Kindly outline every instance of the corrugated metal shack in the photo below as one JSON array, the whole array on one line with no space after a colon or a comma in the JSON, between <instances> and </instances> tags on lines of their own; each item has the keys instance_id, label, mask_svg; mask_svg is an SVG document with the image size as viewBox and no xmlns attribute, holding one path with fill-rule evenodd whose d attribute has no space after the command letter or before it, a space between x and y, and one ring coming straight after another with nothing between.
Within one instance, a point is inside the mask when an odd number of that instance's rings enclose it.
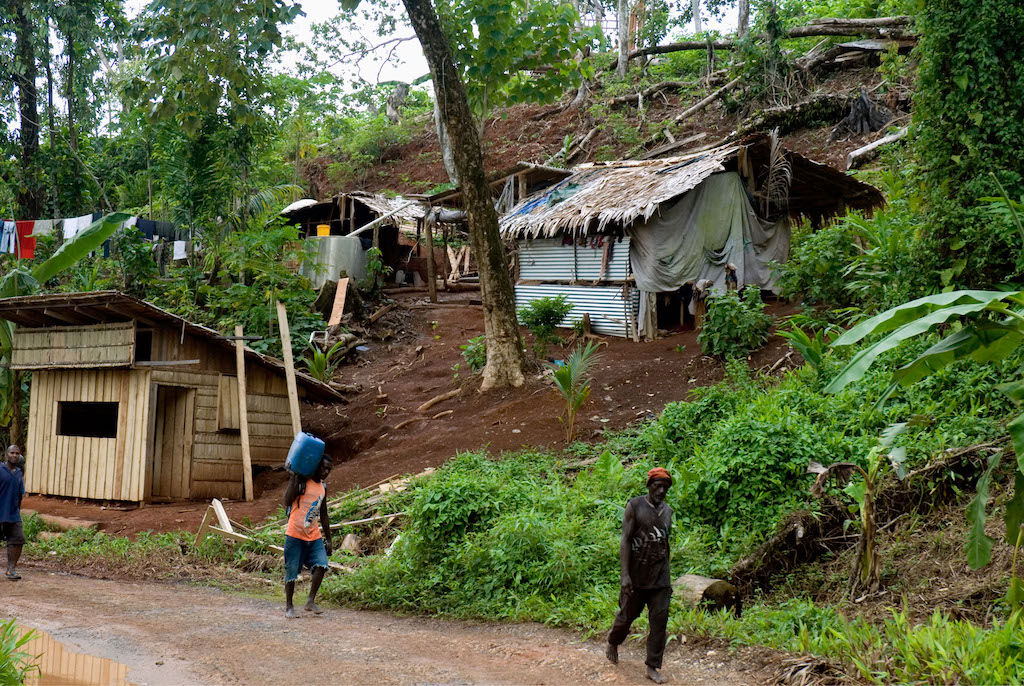
<instances>
[{"instance_id":1,"label":"corrugated metal shack","mask_svg":"<svg viewBox=\"0 0 1024 686\"><path fill-rule=\"evenodd\" d=\"M194 324L151 304L117 292L102 292L24 296L0 300L0 317L16 324L11 368L32 372L27 448L26 487L29 492L82 498L137 501L243 497L243 482L235 344L209 328ZM247 404L252 465L281 466L292 440L292 429L283 363L246 347ZM300 396L321 401L338 400L338 392L302 373L296 373Z\"/></svg>"},{"instance_id":2,"label":"corrugated metal shack","mask_svg":"<svg viewBox=\"0 0 1024 686\"><path fill-rule=\"evenodd\" d=\"M739 287L749 284L771 289L775 280L769 263L787 259L791 219L807 218L817 225L850 209L871 211L885 202L880 191L839 171L784 149L769 136L757 135L732 144L684 156L657 160L584 164L562 181L520 202L500 220L502 236L517 247L516 307L541 297L563 294L576 306L562 325L568 326L588 313L594 332L635 338L655 336L657 328L668 329L693 323L688 308L696 281L705 279L724 291L727 268L735 269Z\"/></svg>"}]
</instances>

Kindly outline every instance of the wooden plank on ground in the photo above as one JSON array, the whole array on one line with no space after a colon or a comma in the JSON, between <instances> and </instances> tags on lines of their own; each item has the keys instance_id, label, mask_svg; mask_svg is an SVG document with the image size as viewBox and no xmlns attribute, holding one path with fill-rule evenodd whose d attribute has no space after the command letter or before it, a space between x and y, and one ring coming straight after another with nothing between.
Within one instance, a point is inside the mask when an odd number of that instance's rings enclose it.
<instances>
[{"instance_id":1,"label":"wooden plank on ground","mask_svg":"<svg viewBox=\"0 0 1024 686\"><path fill-rule=\"evenodd\" d=\"M340 324L343 315L349 281L348 276L339 280L330 317L328 321L328 326L334 326Z\"/></svg>"}]
</instances>

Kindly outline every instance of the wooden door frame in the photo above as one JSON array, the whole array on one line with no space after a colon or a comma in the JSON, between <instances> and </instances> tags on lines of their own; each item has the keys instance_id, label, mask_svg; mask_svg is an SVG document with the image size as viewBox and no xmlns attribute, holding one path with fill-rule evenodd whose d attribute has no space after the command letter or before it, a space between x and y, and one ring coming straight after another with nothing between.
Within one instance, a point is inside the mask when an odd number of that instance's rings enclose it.
<instances>
[{"instance_id":1,"label":"wooden door frame","mask_svg":"<svg viewBox=\"0 0 1024 686\"><path fill-rule=\"evenodd\" d=\"M186 419L187 429L185 433L185 463L189 472L182 501L189 499L191 493L192 477L191 469L194 450L196 404L198 396L198 386L176 383L154 382L150 384L150 400L149 423L147 434L147 454L145 488L146 502L152 502L154 498L152 491L155 482L156 432L158 414L160 410L158 400L160 387L173 388L185 392ZM163 500L164 496L159 497Z\"/></svg>"}]
</instances>

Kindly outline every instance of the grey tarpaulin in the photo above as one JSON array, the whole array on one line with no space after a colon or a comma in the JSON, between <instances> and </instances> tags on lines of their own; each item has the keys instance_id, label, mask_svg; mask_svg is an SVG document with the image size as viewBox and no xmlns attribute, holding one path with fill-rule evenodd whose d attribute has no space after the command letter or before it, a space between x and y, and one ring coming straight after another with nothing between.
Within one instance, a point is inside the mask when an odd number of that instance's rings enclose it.
<instances>
[{"instance_id":1,"label":"grey tarpaulin","mask_svg":"<svg viewBox=\"0 0 1024 686\"><path fill-rule=\"evenodd\" d=\"M731 262L736 265L739 287L749 284L772 290L775 278L769 265L772 261L783 262L788 258L790 230L787 218L773 224L762 223L755 214L746 193L743 180L733 171L713 175L673 204L665 203L660 212L645 222L626 229L630 239L630 261L636 284L641 293L638 321L639 333L649 338L654 336L654 293L679 290L686 283L706 278L714 283L712 290L725 291L725 265Z\"/></svg>"}]
</instances>

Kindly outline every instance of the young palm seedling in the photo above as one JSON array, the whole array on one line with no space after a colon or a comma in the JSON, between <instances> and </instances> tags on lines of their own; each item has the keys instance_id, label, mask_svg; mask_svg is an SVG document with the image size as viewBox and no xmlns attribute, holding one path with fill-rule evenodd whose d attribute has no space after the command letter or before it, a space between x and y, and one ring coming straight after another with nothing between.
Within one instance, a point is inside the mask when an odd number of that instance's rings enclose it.
<instances>
[{"instance_id":1,"label":"young palm seedling","mask_svg":"<svg viewBox=\"0 0 1024 686\"><path fill-rule=\"evenodd\" d=\"M566 428L567 441L571 442L574 436L575 421L578 411L588 398L591 390L591 379L586 376L599 358L597 351L600 344L593 342L588 342L585 347L576 347L562 365L549 365L553 371L555 385L563 397L566 406L565 417L561 419Z\"/></svg>"}]
</instances>

